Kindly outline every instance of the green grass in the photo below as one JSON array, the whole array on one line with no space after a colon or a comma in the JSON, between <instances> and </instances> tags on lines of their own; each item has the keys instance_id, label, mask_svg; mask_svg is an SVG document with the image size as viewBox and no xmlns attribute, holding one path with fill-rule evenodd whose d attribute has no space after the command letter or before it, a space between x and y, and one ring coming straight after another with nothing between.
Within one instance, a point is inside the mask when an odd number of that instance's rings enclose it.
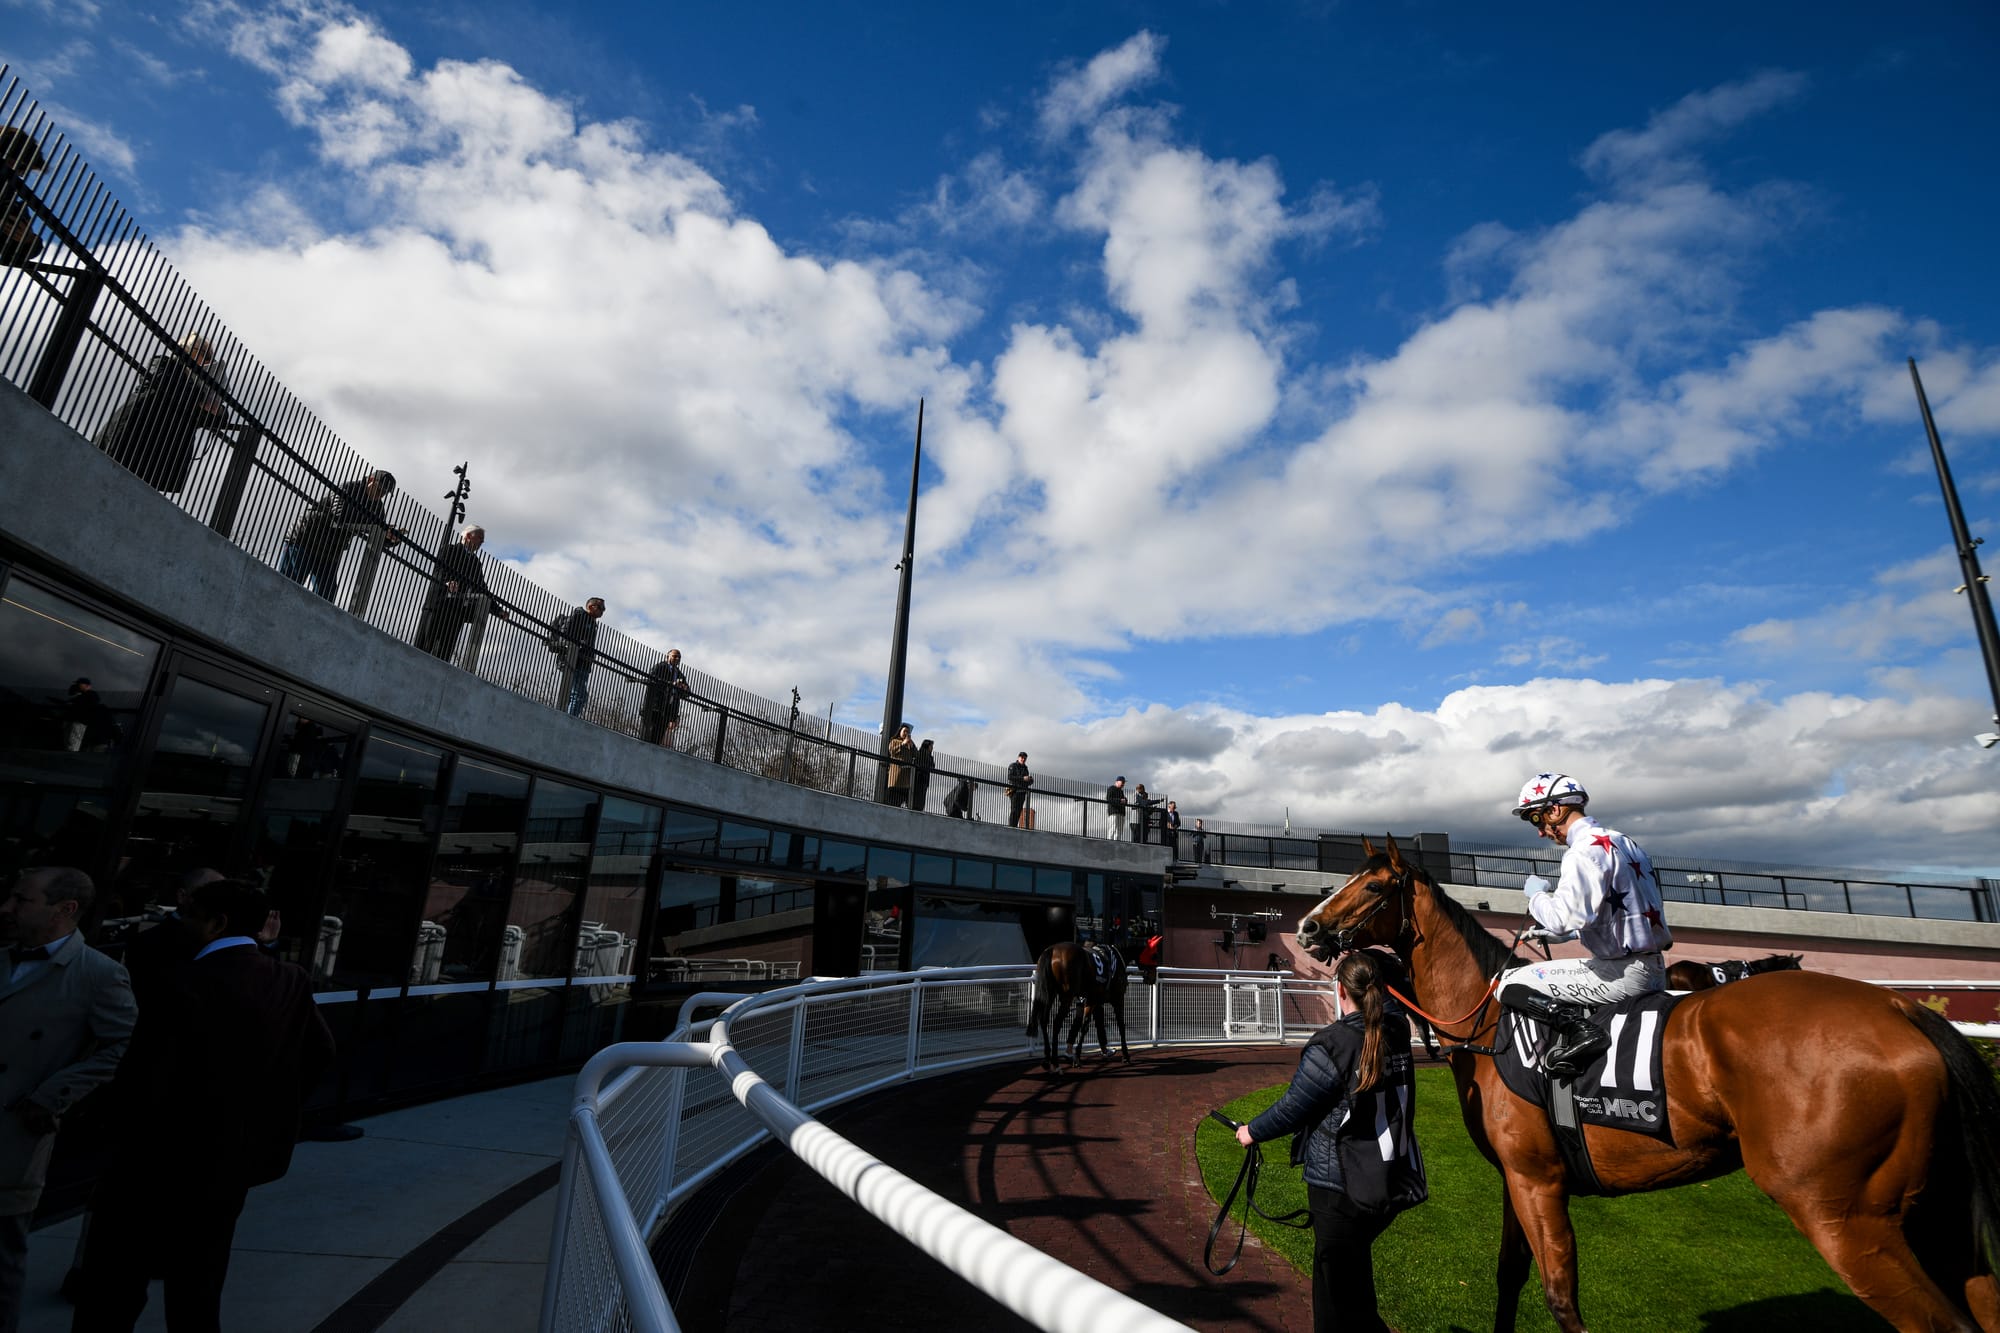
<instances>
[{"instance_id":1,"label":"green grass","mask_svg":"<svg viewBox=\"0 0 2000 1333\"><path fill-rule=\"evenodd\" d=\"M1593 1328L1669 1333L1766 1333L1778 1329L1814 1329L1816 1333L1879 1332L1888 1326L1851 1295L1780 1209L1739 1172L1720 1180L1616 1199L1584 1198L1570 1204L1580 1252L1581 1312ZM1407 1332L1492 1328L1501 1197L1500 1175L1473 1147L1465 1131L1448 1069L1419 1069L1417 1133L1425 1155L1431 1199L1399 1217L1374 1247L1382 1317ZM1218 1202L1235 1179L1243 1154L1226 1128L1205 1119L1197 1132L1197 1155L1208 1188ZM1305 1205L1305 1190L1297 1171L1287 1165L1289 1141L1267 1144L1257 1203L1274 1216ZM1312 1233L1266 1223L1252 1215L1252 1231L1306 1272L1311 1268ZM1536 1272L1523 1288L1518 1328L1553 1330ZM1280 1086L1242 1098L1222 1109L1233 1119L1246 1120L1278 1099ZM1233 1219L1218 1248L1226 1255L1238 1225Z\"/></svg>"}]
</instances>

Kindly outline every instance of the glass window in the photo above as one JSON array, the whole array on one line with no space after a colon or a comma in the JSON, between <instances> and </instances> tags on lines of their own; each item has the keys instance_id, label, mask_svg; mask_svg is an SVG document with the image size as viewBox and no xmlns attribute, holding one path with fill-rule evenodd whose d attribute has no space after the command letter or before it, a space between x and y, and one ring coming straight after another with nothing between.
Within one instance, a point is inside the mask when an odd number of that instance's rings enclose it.
<instances>
[{"instance_id":1,"label":"glass window","mask_svg":"<svg viewBox=\"0 0 2000 1333\"><path fill-rule=\"evenodd\" d=\"M0 596L0 779L101 787L111 780L117 755L129 745L159 651L159 644L17 577Z\"/></svg>"},{"instance_id":2,"label":"glass window","mask_svg":"<svg viewBox=\"0 0 2000 1333\"><path fill-rule=\"evenodd\" d=\"M762 826L724 821L721 825L719 855L723 859L762 863L769 857L770 830Z\"/></svg>"},{"instance_id":3,"label":"glass window","mask_svg":"<svg viewBox=\"0 0 2000 1333\"><path fill-rule=\"evenodd\" d=\"M923 852L917 852L914 856L912 883L949 887L953 881L953 857Z\"/></svg>"},{"instance_id":4,"label":"glass window","mask_svg":"<svg viewBox=\"0 0 2000 1333\"><path fill-rule=\"evenodd\" d=\"M440 810L438 790L444 755L440 750L386 730L372 731L362 750L351 810L329 886L320 941L314 950L314 971L323 989L396 988L408 983L436 982L442 970L444 941L435 931L419 935L417 907L428 882Z\"/></svg>"},{"instance_id":5,"label":"glass window","mask_svg":"<svg viewBox=\"0 0 2000 1333\"><path fill-rule=\"evenodd\" d=\"M973 904L926 896L918 898L913 929L910 965L914 967L1026 963L1033 961L1022 919L1023 907L1009 904Z\"/></svg>"},{"instance_id":6,"label":"glass window","mask_svg":"<svg viewBox=\"0 0 2000 1333\"><path fill-rule=\"evenodd\" d=\"M734 899L734 919L742 921L812 908L814 899L813 885L741 875L736 880Z\"/></svg>"},{"instance_id":7,"label":"glass window","mask_svg":"<svg viewBox=\"0 0 2000 1333\"><path fill-rule=\"evenodd\" d=\"M1032 891L1033 880L1030 868L1024 865L1003 863L996 866L995 871L994 889L1002 892L1027 894Z\"/></svg>"},{"instance_id":8,"label":"glass window","mask_svg":"<svg viewBox=\"0 0 2000 1333\"><path fill-rule=\"evenodd\" d=\"M632 975L649 871L658 842L662 813L659 808L616 797L606 797L600 814L573 975L587 977L627 976Z\"/></svg>"},{"instance_id":9,"label":"glass window","mask_svg":"<svg viewBox=\"0 0 2000 1333\"><path fill-rule=\"evenodd\" d=\"M660 845L665 850L689 855L712 856L716 854L718 839L718 820L713 816L675 806L667 807Z\"/></svg>"},{"instance_id":10,"label":"glass window","mask_svg":"<svg viewBox=\"0 0 2000 1333\"><path fill-rule=\"evenodd\" d=\"M866 858L866 850L862 845L831 840L822 840L820 847L819 868L823 873L836 874L863 874Z\"/></svg>"},{"instance_id":11,"label":"glass window","mask_svg":"<svg viewBox=\"0 0 2000 1333\"><path fill-rule=\"evenodd\" d=\"M252 785L253 767L271 704L264 698L250 697L184 674L176 679L164 705L153 750L148 758L113 897L126 912L150 903L172 908L181 882L189 871L205 867L240 873L236 859L244 801Z\"/></svg>"},{"instance_id":12,"label":"glass window","mask_svg":"<svg viewBox=\"0 0 2000 1333\"><path fill-rule=\"evenodd\" d=\"M437 981L448 983L493 980L497 972L508 893L513 884L529 785L528 775L461 755L454 767L449 797L419 927L420 934L434 939L442 932L442 954Z\"/></svg>"},{"instance_id":13,"label":"glass window","mask_svg":"<svg viewBox=\"0 0 2000 1333\"><path fill-rule=\"evenodd\" d=\"M1035 891L1038 895L1071 899L1074 895L1074 876L1071 870L1042 867L1035 870Z\"/></svg>"},{"instance_id":14,"label":"glass window","mask_svg":"<svg viewBox=\"0 0 2000 1333\"><path fill-rule=\"evenodd\" d=\"M958 858L957 863L957 886L968 888L989 889L993 886L993 863L980 859Z\"/></svg>"},{"instance_id":15,"label":"glass window","mask_svg":"<svg viewBox=\"0 0 2000 1333\"><path fill-rule=\"evenodd\" d=\"M313 718L294 711L281 726L261 795L251 854L252 876L264 884L283 925L277 949L282 958L310 969L323 944L322 881L333 848L333 812L356 739L354 724Z\"/></svg>"},{"instance_id":16,"label":"glass window","mask_svg":"<svg viewBox=\"0 0 2000 1333\"><path fill-rule=\"evenodd\" d=\"M770 861L774 866L793 866L797 864L794 858L798 850L798 841L793 833L787 830L773 830L771 834Z\"/></svg>"},{"instance_id":17,"label":"glass window","mask_svg":"<svg viewBox=\"0 0 2000 1333\"><path fill-rule=\"evenodd\" d=\"M655 922L656 936L648 962L648 979L662 984L698 981L718 922L723 919L723 880L721 875L667 868L660 875Z\"/></svg>"},{"instance_id":18,"label":"glass window","mask_svg":"<svg viewBox=\"0 0 2000 1333\"><path fill-rule=\"evenodd\" d=\"M910 882L912 859L910 852L877 847L869 850L867 864L867 874L871 881L885 879L896 885L904 885Z\"/></svg>"},{"instance_id":19,"label":"glass window","mask_svg":"<svg viewBox=\"0 0 2000 1333\"><path fill-rule=\"evenodd\" d=\"M138 730L161 645L16 576L0 592L0 876L31 861L71 865L91 871L105 884L112 802L108 791ZM106 914L116 916L116 904L106 903Z\"/></svg>"},{"instance_id":20,"label":"glass window","mask_svg":"<svg viewBox=\"0 0 2000 1333\"><path fill-rule=\"evenodd\" d=\"M536 783L502 950L500 980L567 977L574 965L575 911L585 886L591 851L592 828L601 798L597 792L539 779Z\"/></svg>"}]
</instances>

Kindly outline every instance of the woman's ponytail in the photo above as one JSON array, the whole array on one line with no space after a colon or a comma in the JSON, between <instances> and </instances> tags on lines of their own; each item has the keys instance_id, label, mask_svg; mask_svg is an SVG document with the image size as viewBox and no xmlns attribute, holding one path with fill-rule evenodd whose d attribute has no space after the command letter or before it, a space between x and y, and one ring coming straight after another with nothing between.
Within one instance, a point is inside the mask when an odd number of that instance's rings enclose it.
<instances>
[{"instance_id":1,"label":"woman's ponytail","mask_svg":"<svg viewBox=\"0 0 2000 1333\"><path fill-rule=\"evenodd\" d=\"M1374 956L1362 949L1348 954L1336 968L1336 981L1355 1001L1363 1018L1365 1032L1363 1045L1356 1063L1354 1091L1364 1091L1374 1086L1381 1077L1383 1058L1383 1025L1385 1000L1380 966Z\"/></svg>"}]
</instances>

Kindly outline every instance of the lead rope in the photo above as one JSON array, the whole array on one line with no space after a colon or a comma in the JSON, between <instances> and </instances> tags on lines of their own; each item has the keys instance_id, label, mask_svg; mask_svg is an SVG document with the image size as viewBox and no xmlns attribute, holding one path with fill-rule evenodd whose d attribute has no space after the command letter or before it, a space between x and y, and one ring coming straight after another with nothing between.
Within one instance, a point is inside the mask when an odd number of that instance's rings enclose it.
<instances>
[{"instance_id":1,"label":"lead rope","mask_svg":"<svg viewBox=\"0 0 2000 1333\"><path fill-rule=\"evenodd\" d=\"M1210 1229L1204 1251L1204 1266L1215 1276L1225 1275L1238 1263L1245 1240L1249 1215L1253 1210L1267 1221L1304 1230L1311 1225L1309 1209L1299 1209L1281 1216L1273 1216L1263 1211L1255 1202L1256 1189L1261 1175L1262 1159L1261 1144L1253 1143L1247 1150L1235 1181L1224 1200L1217 1216ZM1226 1222L1239 1191L1245 1195L1245 1207L1234 1252L1221 1268L1214 1267L1213 1256L1217 1240ZM1241 1123L1227 1117L1217 1110L1210 1110L1206 1116L1228 1127L1233 1135Z\"/></svg>"}]
</instances>

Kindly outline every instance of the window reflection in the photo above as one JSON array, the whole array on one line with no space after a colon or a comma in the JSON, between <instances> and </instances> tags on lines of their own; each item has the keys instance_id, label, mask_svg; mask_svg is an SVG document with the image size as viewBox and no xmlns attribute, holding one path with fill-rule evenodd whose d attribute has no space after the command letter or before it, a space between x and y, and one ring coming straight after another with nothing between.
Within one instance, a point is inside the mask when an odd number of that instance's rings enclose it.
<instances>
[{"instance_id":1,"label":"window reflection","mask_svg":"<svg viewBox=\"0 0 2000 1333\"><path fill-rule=\"evenodd\" d=\"M188 871L203 867L234 872L243 804L251 786L252 770L270 704L183 674L174 681L144 773L114 897L117 909L126 914L149 904L168 909L175 904L180 883Z\"/></svg>"},{"instance_id":2,"label":"window reflection","mask_svg":"<svg viewBox=\"0 0 2000 1333\"><path fill-rule=\"evenodd\" d=\"M500 968L501 981L567 977L573 966L574 908L582 896L590 860L592 828L600 798L596 792L538 779L535 786L513 899L508 914Z\"/></svg>"},{"instance_id":3,"label":"window reflection","mask_svg":"<svg viewBox=\"0 0 2000 1333\"><path fill-rule=\"evenodd\" d=\"M507 896L513 880L529 786L528 775L461 757L456 764L419 930L420 934L442 932L443 945L436 982L448 983L493 980L499 963Z\"/></svg>"},{"instance_id":4,"label":"window reflection","mask_svg":"<svg viewBox=\"0 0 2000 1333\"><path fill-rule=\"evenodd\" d=\"M942 966L951 967L1032 962L1036 955L1030 951L1022 913L1031 910L1017 904L968 903L927 896L919 899L912 935L910 962L911 967Z\"/></svg>"},{"instance_id":5,"label":"window reflection","mask_svg":"<svg viewBox=\"0 0 2000 1333\"><path fill-rule=\"evenodd\" d=\"M161 645L16 576L0 595L0 874L29 863L72 864L101 875L107 850L110 805L106 792L135 733Z\"/></svg>"},{"instance_id":6,"label":"window reflection","mask_svg":"<svg viewBox=\"0 0 2000 1333\"><path fill-rule=\"evenodd\" d=\"M438 789L443 757L439 750L393 733L376 730L363 748L351 813L341 843L327 900L325 940L315 955L315 974L324 989L389 988L437 981L443 966L444 937L440 931L417 932L417 900L427 884L439 812Z\"/></svg>"},{"instance_id":7,"label":"window reflection","mask_svg":"<svg viewBox=\"0 0 2000 1333\"><path fill-rule=\"evenodd\" d=\"M251 849L252 875L265 885L283 927L276 949L284 959L312 969L326 947L330 926L322 911L321 885L332 848L332 815L338 801L341 775L348 765L355 741L354 723L316 718L293 712L284 722L273 750Z\"/></svg>"},{"instance_id":8,"label":"window reflection","mask_svg":"<svg viewBox=\"0 0 2000 1333\"><path fill-rule=\"evenodd\" d=\"M811 970L815 923L814 886L807 882L746 875L726 875L671 867L661 874L653 946L648 959L648 979L659 984L793 981Z\"/></svg>"},{"instance_id":9,"label":"window reflection","mask_svg":"<svg viewBox=\"0 0 2000 1333\"><path fill-rule=\"evenodd\" d=\"M600 816L575 957L574 974L579 977L632 976L649 870L659 838L661 812L658 808L615 797L606 797Z\"/></svg>"}]
</instances>

